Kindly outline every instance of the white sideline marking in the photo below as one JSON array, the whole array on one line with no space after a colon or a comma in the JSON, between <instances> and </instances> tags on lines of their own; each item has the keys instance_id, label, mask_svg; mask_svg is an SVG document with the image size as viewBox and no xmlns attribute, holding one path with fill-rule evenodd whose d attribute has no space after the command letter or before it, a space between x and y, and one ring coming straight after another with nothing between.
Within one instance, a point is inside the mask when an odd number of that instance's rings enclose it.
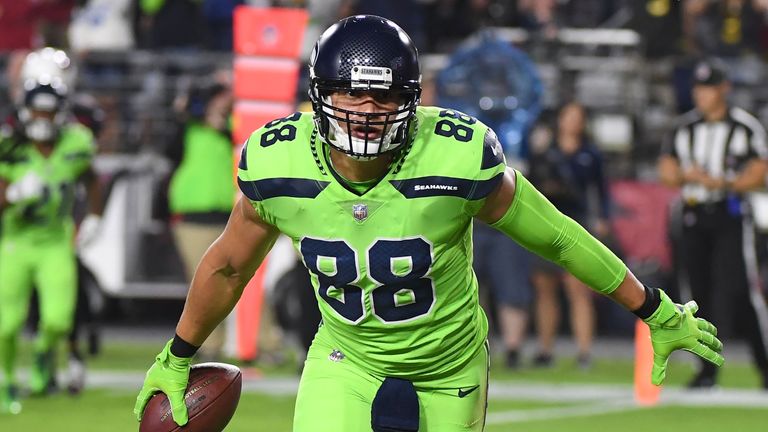
<instances>
[{"instance_id":1,"label":"white sideline marking","mask_svg":"<svg viewBox=\"0 0 768 432\"><path fill-rule=\"evenodd\" d=\"M534 409L516 410L488 413L486 420L486 424L490 425L495 424L503 424L541 420L547 420L588 416L628 411L643 408L636 405L633 400L613 400L592 404L566 407Z\"/></svg>"},{"instance_id":2,"label":"white sideline marking","mask_svg":"<svg viewBox=\"0 0 768 432\"><path fill-rule=\"evenodd\" d=\"M533 400L557 402L582 402L631 398L633 394L633 388L627 385L607 384L596 385L588 384L560 384L519 381L512 382L490 381L489 394L492 399L506 399Z\"/></svg>"},{"instance_id":3,"label":"white sideline marking","mask_svg":"<svg viewBox=\"0 0 768 432\"><path fill-rule=\"evenodd\" d=\"M591 409L617 409L628 404L627 408L633 408L633 394L632 387L628 385L557 384L526 382L513 382L491 381L489 392L490 398L494 400L516 400L567 403L579 402L599 406ZM660 405L673 406L722 406L768 408L768 392L759 390L718 388L711 390L690 391L678 388L666 388L661 392ZM94 388L139 391L145 376L145 372L117 371L100 371L87 371L86 380L86 388ZM243 381L243 391L273 395L294 396L297 392L299 381L298 377L284 377L254 378L246 374ZM525 411L576 412L580 409L585 409L584 404L579 406L530 410ZM60 385L67 382L66 374L60 373L58 378ZM29 373L24 370L19 373L19 378L24 382Z\"/></svg>"},{"instance_id":4,"label":"white sideline marking","mask_svg":"<svg viewBox=\"0 0 768 432\"><path fill-rule=\"evenodd\" d=\"M715 388L711 390L687 391L680 389L669 389L662 392L660 399L661 404L666 405L687 406L692 407L696 406L700 407L707 406L711 407L720 406L727 406L745 408L768 408L768 392L756 390L747 390Z\"/></svg>"},{"instance_id":5,"label":"white sideline marking","mask_svg":"<svg viewBox=\"0 0 768 432\"><path fill-rule=\"evenodd\" d=\"M600 401L593 401L589 404L566 407L512 410L488 413L485 424L492 425L507 424L540 420L548 420L590 416L637 410L646 408L636 404L633 399L617 399L613 398ZM662 394L659 406L708 407L721 407L726 406L744 408L768 408L768 393L746 390L728 390L718 389L707 391L690 391L671 389ZM537 400L533 397L528 400Z\"/></svg>"}]
</instances>

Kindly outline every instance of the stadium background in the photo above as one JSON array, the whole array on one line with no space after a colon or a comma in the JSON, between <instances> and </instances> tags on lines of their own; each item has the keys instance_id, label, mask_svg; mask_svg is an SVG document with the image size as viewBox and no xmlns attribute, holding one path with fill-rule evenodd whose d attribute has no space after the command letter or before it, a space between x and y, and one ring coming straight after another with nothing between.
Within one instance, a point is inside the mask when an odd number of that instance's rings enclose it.
<instances>
[{"instance_id":1,"label":"stadium background","mask_svg":"<svg viewBox=\"0 0 768 432\"><path fill-rule=\"evenodd\" d=\"M328 24L354 11L377 12L399 22L413 37L422 55L425 83L424 104L434 103L434 80L456 49L478 39L484 30L522 50L532 58L543 87L539 132L551 124L554 111L565 101L576 99L589 108L591 133L605 155L615 204L613 226L628 265L645 280L675 290L667 240L665 205L675 194L657 185L654 165L664 134L670 130L676 115L691 108L690 75L695 59L713 54L727 59L734 84L733 103L753 112L765 125L768 115L765 56L768 51L768 1L585 0L503 1L482 0L318 1L250 1L248 5L307 8L310 18L300 58L305 60L309 45ZM178 253L169 229L170 218L164 203L169 170L165 154L178 120L174 105L200 77L216 76L223 81L232 80L231 10L240 1L25 1L0 0L0 24L27 22L34 35L29 46L12 46L14 26L0 26L0 68L9 72L0 77L0 118L12 110L13 71L27 50L48 44L68 49L77 65L77 91L94 96L105 115L96 165L106 184L123 181L126 205L122 216L126 278L114 293L94 286L101 312L102 353L88 361L87 390L75 400L62 394L26 403L23 415L0 419L0 430L44 431L52 419L62 426L58 430L136 430L130 411L144 371L179 316L185 284ZM576 369L566 356L553 369L505 371L499 361L494 369L488 430L606 430L617 426L629 431L687 429L705 431L730 427L736 430L757 430L768 417L768 402L749 363L745 347L733 336L726 340L726 362L721 390L691 394L680 389L695 367L688 355L676 354L659 407L639 408L632 399L633 319L609 302L599 300L595 367L587 372ZM289 430L297 377L296 335L276 332L263 335L259 358L230 360L242 365L248 378L241 407L227 431ZM77 40L76 26L96 22L116 14L132 35L99 45L86 35ZM305 71L303 67L294 99L298 107L306 98ZM558 352L574 352L568 337L558 341ZM273 286L278 275L270 275L265 285Z\"/></svg>"}]
</instances>

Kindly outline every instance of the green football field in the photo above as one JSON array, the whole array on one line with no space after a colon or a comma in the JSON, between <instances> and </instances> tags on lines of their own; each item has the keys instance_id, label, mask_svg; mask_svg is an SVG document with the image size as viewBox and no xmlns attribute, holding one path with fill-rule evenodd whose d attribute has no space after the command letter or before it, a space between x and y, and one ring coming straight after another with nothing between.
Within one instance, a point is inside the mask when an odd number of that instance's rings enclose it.
<instances>
[{"instance_id":1,"label":"green football field","mask_svg":"<svg viewBox=\"0 0 768 432\"><path fill-rule=\"evenodd\" d=\"M489 419L491 423L485 429L489 432L514 431L614 431L629 432L666 431L757 431L764 430L768 416L768 408L707 407L690 408L673 406L656 408L629 409L601 414L589 414L591 405L582 404L558 405L530 402L506 402L492 401L489 408ZM76 399L63 396L58 396L45 400L26 401L23 413L17 416L0 418L0 431L70 431L75 432L138 431L138 423L133 419L130 411L135 397L133 393L122 391L93 390ZM228 428L227 432L290 431L293 397L272 397L249 393L242 396L240 407ZM543 418L525 421L493 422L502 413L540 414Z\"/></svg>"},{"instance_id":2,"label":"green football field","mask_svg":"<svg viewBox=\"0 0 768 432\"><path fill-rule=\"evenodd\" d=\"M629 359L600 359L589 372L578 370L571 361L564 359L553 368L544 370L524 369L519 372L507 372L498 368L493 374L486 432L515 431L583 431L652 432L663 431L730 432L763 430L768 422L768 394L757 389L757 377L749 365L737 362L726 363L722 377L722 388L711 392L686 393L679 387L693 373L689 362L682 353L671 365L668 384L662 393L662 403L654 407L637 407L632 400L632 365ZM41 431L85 432L96 431L137 431L139 426L132 415L132 408L144 368L158 347L153 344L120 343L107 345L102 356L91 362L90 389L75 398L60 393L44 399L25 399L23 412L15 416L0 416L0 431ZM231 432L290 431L296 378L291 367L243 368L248 378L238 411L227 429Z\"/></svg>"}]
</instances>

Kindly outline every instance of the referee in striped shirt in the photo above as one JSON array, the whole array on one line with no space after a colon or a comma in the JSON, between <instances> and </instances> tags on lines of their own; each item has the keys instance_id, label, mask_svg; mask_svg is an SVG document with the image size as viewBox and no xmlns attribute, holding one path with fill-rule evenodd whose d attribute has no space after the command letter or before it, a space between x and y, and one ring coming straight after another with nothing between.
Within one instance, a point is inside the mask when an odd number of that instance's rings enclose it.
<instances>
[{"instance_id":1,"label":"referee in striped shirt","mask_svg":"<svg viewBox=\"0 0 768 432\"><path fill-rule=\"evenodd\" d=\"M682 209L682 231L680 244L682 293L692 295L699 303L701 316L711 320L722 330L740 324L751 347L755 363L762 377L762 387L768 390L768 313L758 278L753 226L744 194L763 187L768 169L768 151L765 128L745 110L728 105L727 98L730 89L725 66L716 59L701 61L694 69L693 96L696 108L683 116L664 147L658 164L660 179L668 186L681 187ZM705 388L715 386L717 368L704 364L690 383L689 387Z\"/></svg>"}]
</instances>

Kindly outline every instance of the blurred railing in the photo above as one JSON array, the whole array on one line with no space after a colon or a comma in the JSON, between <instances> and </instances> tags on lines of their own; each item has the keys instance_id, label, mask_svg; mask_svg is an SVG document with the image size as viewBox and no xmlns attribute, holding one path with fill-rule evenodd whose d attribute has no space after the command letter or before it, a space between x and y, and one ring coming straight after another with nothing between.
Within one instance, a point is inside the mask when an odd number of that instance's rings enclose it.
<instances>
[{"instance_id":1,"label":"blurred railing","mask_svg":"<svg viewBox=\"0 0 768 432\"><path fill-rule=\"evenodd\" d=\"M232 55L209 52L165 52L132 51L128 52L93 52L74 58L79 73L75 91L88 93L96 97L106 115L105 130L100 140L101 149L106 152L135 153L143 148L162 149L174 132L173 125L176 114L173 108L174 98L188 87L193 77L208 75L218 70L231 68ZM0 79L0 114L7 115L11 108L8 94L9 78L4 73ZM6 68L9 56L0 53L0 71Z\"/></svg>"},{"instance_id":2,"label":"blurred railing","mask_svg":"<svg viewBox=\"0 0 768 432\"><path fill-rule=\"evenodd\" d=\"M660 142L676 116L678 107L673 85L675 71L683 59L667 59L648 61L643 57L642 37L633 31L622 29L562 29L550 39L515 28L487 28L504 39L528 52L537 64L545 87L544 108L554 109L568 99L577 99L590 109L601 129L593 132L608 134L595 140L608 152L625 157L626 164L619 165L618 174L623 176L637 172L628 165L650 163L658 153ZM174 132L174 98L188 87L193 76L207 75L215 70L231 68L232 56L227 54L194 51L166 52L131 51L127 52L91 52L76 59L79 71L78 90L90 93L97 97L107 115L106 129L100 141L104 152L136 153L143 149L162 151ZM728 60L734 67L734 102L753 112L763 120L768 120L768 88L762 84L767 73L763 60L747 57ZM445 52L422 55L424 74L427 78L445 65L449 57ZM0 114L6 114L11 107L7 93L8 81L5 74L0 74ZM5 69L9 55L0 53L0 70ZM306 92L298 90L300 96Z\"/></svg>"},{"instance_id":3,"label":"blurred railing","mask_svg":"<svg viewBox=\"0 0 768 432\"><path fill-rule=\"evenodd\" d=\"M193 77L208 75L217 70L231 68L231 56L214 53L164 53L141 51L134 51L127 53L93 53L79 59L80 78L77 90L93 94L102 104L107 114L107 118L116 124L116 128L104 137L101 144L104 149L120 152L136 152L143 148L163 149L174 132L173 124L177 114L173 108L174 97L188 88Z\"/></svg>"}]
</instances>

